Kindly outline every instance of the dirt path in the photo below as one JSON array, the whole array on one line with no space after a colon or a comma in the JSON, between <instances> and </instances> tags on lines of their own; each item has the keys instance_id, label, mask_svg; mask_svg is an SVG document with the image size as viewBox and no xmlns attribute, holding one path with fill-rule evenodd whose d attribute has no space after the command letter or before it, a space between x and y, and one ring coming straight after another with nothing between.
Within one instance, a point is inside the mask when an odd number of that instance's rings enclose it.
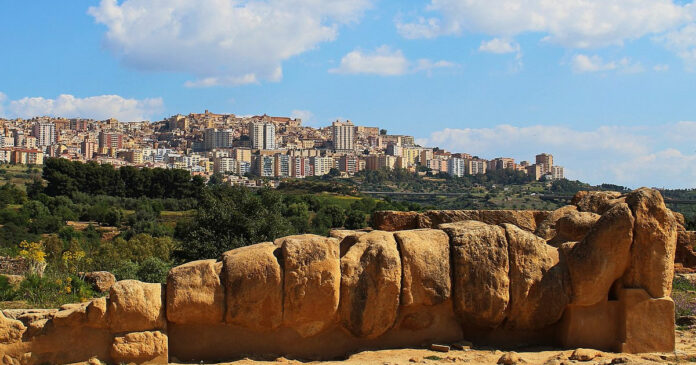
<instances>
[{"instance_id":1,"label":"dirt path","mask_svg":"<svg viewBox=\"0 0 696 365\"><path fill-rule=\"evenodd\" d=\"M411 349L368 351L355 354L346 360L342 361L312 362L307 363L283 358L267 361L245 359L229 363L237 365L292 364L350 365L356 364L373 365L422 364L496 364L508 352L492 349L475 348L466 350L452 350L446 353L422 349ZM672 353L640 354L636 355L599 352L591 350L578 352L585 352L588 357L597 356L590 360L580 360L573 357L574 350L560 350L543 348L533 349L521 349L507 356L519 357L517 364L612 364L679 364L696 363L696 329L685 331L677 331L676 344L676 351Z\"/></svg>"}]
</instances>

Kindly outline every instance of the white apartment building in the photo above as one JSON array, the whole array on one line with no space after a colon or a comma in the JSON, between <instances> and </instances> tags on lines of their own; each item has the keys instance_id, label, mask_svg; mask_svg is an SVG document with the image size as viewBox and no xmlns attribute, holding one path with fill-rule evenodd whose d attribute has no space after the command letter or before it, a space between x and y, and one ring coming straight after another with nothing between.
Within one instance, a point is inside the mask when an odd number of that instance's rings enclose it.
<instances>
[{"instance_id":1,"label":"white apartment building","mask_svg":"<svg viewBox=\"0 0 696 365\"><path fill-rule=\"evenodd\" d=\"M249 133L251 144L252 149L271 150L277 149L275 131L275 124L271 123L257 122L252 122L249 126Z\"/></svg>"},{"instance_id":2,"label":"white apartment building","mask_svg":"<svg viewBox=\"0 0 696 365\"><path fill-rule=\"evenodd\" d=\"M448 165L447 170L449 175L460 177L464 176L466 169L466 162L464 159L456 158L452 158L448 160L447 165Z\"/></svg>"},{"instance_id":3,"label":"white apartment building","mask_svg":"<svg viewBox=\"0 0 696 365\"><path fill-rule=\"evenodd\" d=\"M333 146L336 151L353 151L355 147L354 148L355 134L355 126L349 121L344 122L337 121L333 122L331 127L332 135Z\"/></svg>"},{"instance_id":4,"label":"white apartment building","mask_svg":"<svg viewBox=\"0 0 696 365\"><path fill-rule=\"evenodd\" d=\"M43 147L48 146L54 143L56 139L55 128L55 124L46 122L36 122L33 127L33 135L37 138L37 142L39 146Z\"/></svg>"}]
</instances>

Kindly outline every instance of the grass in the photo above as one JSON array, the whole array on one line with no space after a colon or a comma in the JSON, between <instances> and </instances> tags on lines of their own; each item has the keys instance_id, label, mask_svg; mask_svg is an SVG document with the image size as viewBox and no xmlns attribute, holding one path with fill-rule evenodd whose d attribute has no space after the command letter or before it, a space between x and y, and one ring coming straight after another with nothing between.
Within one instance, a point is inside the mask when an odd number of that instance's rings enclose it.
<instances>
[{"instance_id":1,"label":"grass","mask_svg":"<svg viewBox=\"0 0 696 365\"><path fill-rule=\"evenodd\" d=\"M322 193L316 195L317 199L324 204L331 205L335 205L340 207L344 209L349 209L351 205L356 201L362 199L359 197L349 196L333 194L329 193Z\"/></svg>"}]
</instances>

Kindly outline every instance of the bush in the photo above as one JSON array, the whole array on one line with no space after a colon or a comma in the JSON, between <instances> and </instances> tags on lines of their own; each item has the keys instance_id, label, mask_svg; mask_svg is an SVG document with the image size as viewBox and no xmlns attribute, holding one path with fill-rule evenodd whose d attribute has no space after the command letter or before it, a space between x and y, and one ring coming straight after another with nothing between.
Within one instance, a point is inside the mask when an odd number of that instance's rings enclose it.
<instances>
[{"instance_id":1,"label":"bush","mask_svg":"<svg viewBox=\"0 0 696 365\"><path fill-rule=\"evenodd\" d=\"M140 281L151 283L165 283L168 272L172 266L166 262L155 257L151 257L144 260L140 265L137 271L137 276Z\"/></svg>"},{"instance_id":2,"label":"bush","mask_svg":"<svg viewBox=\"0 0 696 365\"><path fill-rule=\"evenodd\" d=\"M22 281L15 297L17 299L25 300L34 307L43 308L56 308L64 304L84 301L96 295L89 284L85 283L82 279L74 275L68 276L63 276L59 274L53 274L42 277L35 275L29 275Z\"/></svg>"},{"instance_id":3,"label":"bush","mask_svg":"<svg viewBox=\"0 0 696 365\"><path fill-rule=\"evenodd\" d=\"M139 267L136 263L129 261L125 261L119 266L113 270L113 274L114 274L117 280L138 280L138 273Z\"/></svg>"}]
</instances>

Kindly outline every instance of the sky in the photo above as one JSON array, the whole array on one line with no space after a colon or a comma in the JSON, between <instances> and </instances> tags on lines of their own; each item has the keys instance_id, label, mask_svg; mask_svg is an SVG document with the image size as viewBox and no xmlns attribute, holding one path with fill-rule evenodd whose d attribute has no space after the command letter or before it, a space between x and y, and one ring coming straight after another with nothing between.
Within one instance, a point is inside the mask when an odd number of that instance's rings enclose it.
<instances>
[{"instance_id":1,"label":"sky","mask_svg":"<svg viewBox=\"0 0 696 365\"><path fill-rule=\"evenodd\" d=\"M114 117L122 121L157 120L179 113L203 112L301 117L307 126L324 126L337 119L387 129L389 133L414 135L420 144L489 158L509 157L531 161L538 152L552 153L568 178L593 183L613 183L633 187L696 188L696 3L682 0L200 0L29 0L0 1L0 117L10 118L46 115L103 119Z\"/></svg>"}]
</instances>

